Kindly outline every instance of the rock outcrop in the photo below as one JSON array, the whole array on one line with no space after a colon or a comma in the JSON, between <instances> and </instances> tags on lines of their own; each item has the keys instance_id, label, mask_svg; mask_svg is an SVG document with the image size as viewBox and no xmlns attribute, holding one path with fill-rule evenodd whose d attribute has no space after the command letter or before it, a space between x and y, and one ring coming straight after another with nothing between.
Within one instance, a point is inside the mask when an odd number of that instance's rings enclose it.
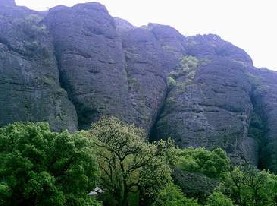
<instances>
[{"instance_id":1,"label":"rock outcrop","mask_svg":"<svg viewBox=\"0 0 277 206\"><path fill-rule=\"evenodd\" d=\"M37 13L21 7L13 7L1 5L0 10L0 92L0 126L17 121L48 121L53 129L58 130L64 129L77 130L77 122L76 113L74 107L68 99L66 92L59 86L59 74L53 48L52 40L45 26L41 21L43 18Z\"/></svg>"},{"instance_id":2,"label":"rock outcrop","mask_svg":"<svg viewBox=\"0 0 277 206\"><path fill-rule=\"evenodd\" d=\"M249 162L260 167L277 171L277 106L277 73L268 70L254 68L251 59L247 53L216 35L199 35L192 37L185 37L170 26L151 24L141 27L135 27L124 20L111 17L105 7L97 3L80 4L73 7L58 6L45 13L34 12L23 7L16 7L14 1L0 0L0 105L0 126L16 121L48 121L54 130L67 129L74 130L87 128L104 115L112 115L145 129L151 140L172 137L181 148L186 146L213 148L218 146L224 148L235 163Z\"/></svg>"},{"instance_id":3,"label":"rock outcrop","mask_svg":"<svg viewBox=\"0 0 277 206\"><path fill-rule=\"evenodd\" d=\"M163 54L160 45L152 32L145 28L137 28L123 35L123 46L125 53L126 65L126 69L128 77L129 93L132 105L135 111L134 115L136 124L139 125L149 131L155 121L158 111L165 96L166 84L163 74L163 69L162 58Z\"/></svg>"},{"instance_id":4,"label":"rock outcrop","mask_svg":"<svg viewBox=\"0 0 277 206\"><path fill-rule=\"evenodd\" d=\"M169 74L169 89L165 103L152 134L155 138L167 137L172 136L180 147L186 147L190 146L212 148L219 146L223 148L229 153L233 160L239 162L250 156L252 158L247 160L257 164L257 155L244 146L244 142L248 140L248 127L252 110L252 105L250 97L251 87L246 75L246 66L251 66L252 62L248 55L241 50L224 41L217 36L213 35L207 35L187 40L187 56L181 58L178 68ZM193 44L196 48L192 47Z\"/></svg>"},{"instance_id":5,"label":"rock outcrop","mask_svg":"<svg viewBox=\"0 0 277 206\"><path fill-rule=\"evenodd\" d=\"M135 27L127 21L118 17L114 17L114 19L116 27L117 32L121 35L124 34L124 33L129 31L135 29Z\"/></svg>"},{"instance_id":6,"label":"rock outcrop","mask_svg":"<svg viewBox=\"0 0 277 206\"><path fill-rule=\"evenodd\" d=\"M178 58L182 55L184 49L182 45L183 39L180 33L174 29L168 26L151 24L141 28L135 28L122 33L123 48L125 53L126 67L128 78L129 94L134 111L133 115L135 124L145 129L147 133L149 133L155 122L165 99L167 91L167 82L166 78L169 72L173 70L176 67Z\"/></svg>"},{"instance_id":7,"label":"rock outcrop","mask_svg":"<svg viewBox=\"0 0 277 206\"><path fill-rule=\"evenodd\" d=\"M87 128L102 115L114 115L124 120L129 121L131 109L130 110L128 95L128 83L121 40L117 34L114 20L108 13L105 7L96 3L79 4L71 8L63 7L58 7L50 10L47 16L46 21L51 33L53 35L59 70L60 70L62 84L67 91L71 100L75 105L78 116L79 124L79 128Z\"/></svg>"},{"instance_id":8,"label":"rock outcrop","mask_svg":"<svg viewBox=\"0 0 277 206\"><path fill-rule=\"evenodd\" d=\"M258 142L259 148L259 155L260 159L259 163L259 167L269 169L273 171L277 172L277 89L277 73L266 69L250 69L249 72L249 78L252 84L252 97L254 105L254 109L249 130L250 135Z\"/></svg>"},{"instance_id":9,"label":"rock outcrop","mask_svg":"<svg viewBox=\"0 0 277 206\"><path fill-rule=\"evenodd\" d=\"M15 0L0 0L0 6L2 7L6 6L4 7L15 7L16 5Z\"/></svg>"}]
</instances>

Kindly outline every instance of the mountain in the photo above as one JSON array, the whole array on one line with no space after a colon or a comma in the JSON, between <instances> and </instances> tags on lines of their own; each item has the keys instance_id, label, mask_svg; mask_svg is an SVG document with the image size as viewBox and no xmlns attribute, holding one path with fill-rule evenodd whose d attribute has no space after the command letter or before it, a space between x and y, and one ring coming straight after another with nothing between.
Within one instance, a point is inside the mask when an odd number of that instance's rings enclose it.
<instances>
[{"instance_id":1,"label":"mountain","mask_svg":"<svg viewBox=\"0 0 277 206\"><path fill-rule=\"evenodd\" d=\"M46 12L36 12L23 7L16 6L13 0L0 0L0 7L0 126L17 121L48 121L53 130L70 130L85 129L104 115L112 115L140 127L144 128L151 140L172 137L180 147L205 147L210 149L218 146L224 148L235 163L245 162L277 172L277 73L269 70L255 68L249 55L241 49L213 34L192 36L184 36L170 26L151 24L141 27L135 27L123 19L111 17L105 7L98 3L79 4L72 7L58 6Z\"/></svg>"}]
</instances>

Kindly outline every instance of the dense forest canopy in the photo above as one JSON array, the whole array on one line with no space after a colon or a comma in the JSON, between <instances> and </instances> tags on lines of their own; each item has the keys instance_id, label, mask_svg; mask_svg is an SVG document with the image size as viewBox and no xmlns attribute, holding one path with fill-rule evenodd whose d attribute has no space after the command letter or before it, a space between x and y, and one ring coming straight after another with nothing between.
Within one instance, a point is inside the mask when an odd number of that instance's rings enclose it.
<instances>
[{"instance_id":1,"label":"dense forest canopy","mask_svg":"<svg viewBox=\"0 0 277 206\"><path fill-rule=\"evenodd\" d=\"M49 125L45 123L16 123L0 128L0 204L9 206L22 205L70 205L74 206L95 205L108 205L115 206L142 205L165 206L182 205L195 206L199 205L212 206L229 206L233 205L250 206L274 206L277 202L277 176L265 170L261 171L249 165L234 166L224 151L218 148L211 150L207 150L203 148L191 148L181 149L177 148L171 139L151 143L146 140L146 136L144 131L132 125L125 124L116 118L103 118L91 126L90 130L71 133L66 131L58 133L50 131Z\"/></svg>"}]
</instances>

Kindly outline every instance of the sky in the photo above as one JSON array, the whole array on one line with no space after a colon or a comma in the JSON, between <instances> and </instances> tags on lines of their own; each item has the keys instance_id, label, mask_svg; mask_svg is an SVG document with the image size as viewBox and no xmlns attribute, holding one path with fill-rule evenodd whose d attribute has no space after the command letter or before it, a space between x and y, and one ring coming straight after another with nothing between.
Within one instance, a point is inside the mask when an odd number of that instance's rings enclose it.
<instances>
[{"instance_id":1,"label":"sky","mask_svg":"<svg viewBox=\"0 0 277 206\"><path fill-rule=\"evenodd\" d=\"M213 33L218 35L235 45L245 50L252 58L255 66L259 68L266 68L277 71L277 29L275 28L277 17L276 6L276 0L184 0L95 0L93 2L99 2L106 6L110 14L115 17L120 17L128 21L135 26L141 26L150 23L158 23L172 26L185 36L190 36L198 34L204 34ZM87 0L16 0L17 4L26 6L34 10L46 10L57 5L61 5L72 6L78 3L90 2Z\"/></svg>"}]
</instances>

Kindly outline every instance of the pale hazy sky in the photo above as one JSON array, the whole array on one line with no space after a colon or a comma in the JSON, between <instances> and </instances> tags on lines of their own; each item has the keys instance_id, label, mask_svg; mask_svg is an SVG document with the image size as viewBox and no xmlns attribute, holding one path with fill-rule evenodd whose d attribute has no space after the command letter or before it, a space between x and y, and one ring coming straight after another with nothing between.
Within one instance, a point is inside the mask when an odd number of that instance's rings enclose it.
<instances>
[{"instance_id":1,"label":"pale hazy sky","mask_svg":"<svg viewBox=\"0 0 277 206\"><path fill-rule=\"evenodd\" d=\"M245 50L252 58L256 67L265 67L270 69L277 70L277 31L276 27L277 15L277 0L186 0L100 0L94 0L105 5L112 16L120 17L127 20L135 26L139 26L151 23L157 23L169 25L176 28L180 32L185 35L193 35L198 34L213 33L217 34L226 40ZM57 5L64 5L71 6L78 3L89 2L88 0L16 0L18 5L24 5L35 10L46 10Z\"/></svg>"}]
</instances>

